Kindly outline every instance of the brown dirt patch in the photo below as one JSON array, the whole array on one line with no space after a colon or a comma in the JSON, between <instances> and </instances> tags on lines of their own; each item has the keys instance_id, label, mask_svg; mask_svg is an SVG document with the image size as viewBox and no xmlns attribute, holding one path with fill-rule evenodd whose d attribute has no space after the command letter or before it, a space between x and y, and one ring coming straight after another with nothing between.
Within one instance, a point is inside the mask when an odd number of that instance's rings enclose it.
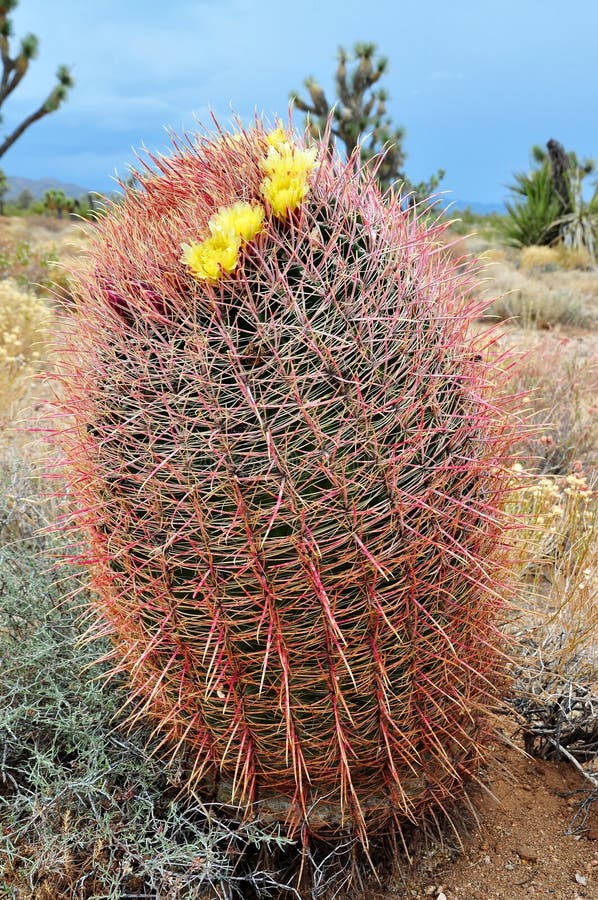
<instances>
[{"instance_id":1,"label":"brown dirt patch","mask_svg":"<svg viewBox=\"0 0 598 900\"><path fill-rule=\"evenodd\" d=\"M405 884L395 884L379 899L428 897L445 900L527 900L531 897L555 900L589 900L598 898L598 803L591 806L583 834L573 835L568 832L584 788L584 779L570 764L533 760L507 743L498 740L493 746L493 756L487 777L487 785L492 794L480 795L475 801L480 825L464 837L462 849L437 846L425 852L414 876ZM505 719L500 728L507 740L514 739L512 723Z\"/></svg>"}]
</instances>

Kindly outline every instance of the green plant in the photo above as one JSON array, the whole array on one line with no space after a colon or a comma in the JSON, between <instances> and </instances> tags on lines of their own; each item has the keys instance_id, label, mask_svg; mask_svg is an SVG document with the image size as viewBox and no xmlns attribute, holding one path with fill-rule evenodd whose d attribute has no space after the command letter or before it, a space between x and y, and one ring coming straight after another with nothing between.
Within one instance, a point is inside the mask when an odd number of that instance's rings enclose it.
<instances>
[{"instance_id":1,"label":"green plant","mask_svg":"<svg viewBox=\"0 0 598 900\"><path fill-rule=\"evenodd\" d=\"M68 295L69 287L67 278L56 266L58 260L56 244L41 244L33 245L28 241L20 239L8 239L4 240L0 239L0 279L4 280L9 279L28 291L35 292L43 296L53 296L56 292L56 284L63 296Z\"/></svg>"},{"instance_id":2,"label":"green plant","mask_svg":"<svg viewBox=\"0 0 598 900\"><path fill-rule=\"evenodd\" d=\"M496 245L499 237L502 237L505 215L498 212L482 213L473 212L470 207L460 210L455 210L449 206L446 213L450 221L450 231L463 236L474 233L484 240Z\"/></svg>"},{"instance_id":3,"label":"green plant","mask_svg":"<svg viewBox=\"0 0 598 900\"><path fill-rule=\"evenodd\" d=\"M72 213L80 206L79 201L65 195L64 191L56 189L48 189L44 195L44 206L47 211L55 211L57 218L62 218L64 212Z\"/></svg>"},{"instance_id":4,"label":"green plant","mask_svg":"<svg viewBox=\"0 0 598 900\"><path fill-rule=\"evenodd\" d=\"M532 148L532 156L536 167L528 173L515 173L515 183L508 188L517 198L515 203L506 205L508 215L504 228L504 233L508 241L515 246L546 245L563 244L567 249L585 252L593 262L596 257L596 234L598 226L598 185L589 201L584 201L583 180L594 171L595 163L591 159L580 161L574 152L567 153L558 141L550 140L547 144L547 152L536 146Z\"/></svg>"},{"instance_id":5,"label":"green plant","mask_svg":"<svg viewBox=\"0 0 598 900\"><path fill-rule=\"evenodd\" d=\"M302 148L282 126L268 134L259 122L252 130L199 138L192 149L155 162L158 172L138 173L138 185L96 225L89 265L78 275L73 332L62 360L59 405L69 422L62 436L73 522L87 536L83 556L90 560L98 630L112 636L114 671L129 674L137 719L151 715L170 746L190 745L194 763L191 784L204 793L285 819L287 832L308 841L315 834L343 828L366 843L371 835L448 809L484 756L484 706L495 698L501 665L495 624L505 573L502 465L511 441L508 417L490 388L499 374L468 327L478 308L470 299L471 268L441 250L442 226L426 227L392 195L384 201L376 184L316 145Z\"/></svg>"},{"instance_id":6,"label":"green plant","mask_svg":"<svg viewBox=\"0 0 598 900\"><path fill-rule=\"evenodd\" d=\"M22 39L19 51L13 58L10 54L10 39L12 32L12 22L8 15L18 6L18 0L1 0L0 5L0 47L2 62L2 75L0 87L0 108L21 82L28 70L31 62L37 56L38 40L35 35L29 34ZM0 144L0 158L4 155L22 134L33 124L45 116L57 110L68 96L68 91L75 84L67 66L60 66L56 74L57 82L41 105L26 117Z\"/></svg>"},{"instance_id":7,"label":"green plant","mask_svg":"<svg viewBox=\"0 0 598 900\"><path fill-rule=\"evenodd\" d=\"M316 139L328 133L330 143L335 136L343 143L348 157L352 156L358 148L362 163L373 163L373 169L380 184L385 188L396 185L404 195L410 194L413 202L429 197L436 189L445 173L441 169L425 183L413 184L404 173L405 153L403 147L405 132L403 127L395 128L387 114L387 91L374 88L387 68L387 60L382 57L375 58L376 45L372 43L357 43L354 47L353 56L354 66L352 72L348 71L349 55L343 47L339 48L335 84L338 99L332 104L327 100L324 90L314 78L307 78L304 83L310 99L304 101L295 91L290 95L294 105L306 114L308 127Z\"/></svg>"},{"instance_id":8,"label":"green plant","mask_svg":"<svg viewBox=\"0 0 598 900\"><path fill-rule=\"evenodd\" d=\"M32 193L29 189L23 189L19 194L16 200L16 205L17 209L22 210L29 210L33 203L35 199Z\"/></svg>"},{"instance_id":9,"label":"green plant","mask_svg":"<svg viewBox=\"0 0 598 900\"><path fill-rule=\"evenodd\" d=\"M555 238L555 223L560 213L560 204L554 190L549 168L546 164L528 173L515 173L515 183L509 187L518 199L513 203L506 203L507 217L504 225L505 235L509 243L519 247L552 243Z\"/></svg>"}]
</instances>

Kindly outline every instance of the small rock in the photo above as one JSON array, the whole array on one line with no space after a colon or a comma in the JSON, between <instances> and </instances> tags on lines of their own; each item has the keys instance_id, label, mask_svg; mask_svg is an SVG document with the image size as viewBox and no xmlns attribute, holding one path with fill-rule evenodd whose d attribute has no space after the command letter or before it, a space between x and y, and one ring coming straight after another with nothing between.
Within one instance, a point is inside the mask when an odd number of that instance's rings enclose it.
<instances>
[{"instance_id":1,"label":"small rock","mask_svg":"<svg viewBox=\"0 0 598 900\"><path fill-rule=\"evenodd\" d=\"M594 828L590 828L586 833L585 835L587 840L593 841L597 841L598 839L598 829Z\"/></svg>"},{"instance_id":2,"label":"small rock","mask_svg":"<svg viewBox=\"0 0 598 900\"><path fill-rule=\"evenodd\" d=\"M489 865L491 864L491 858L489 855L485 855L483 858L483 860L484 864Z\"/></svg>"},{"instance_id":3,"label":"small rock","mask_svg":"<svg viewBox=\"0 0 598 900\"><path fill-rule=\"evenodd\" d=\"M584 887L587 886L587 881L588 881L587 877L580 874L581 873L576 873L575 876L575 881L580 885Z\"/></svg>"},{"instance_id":4,"label":"small rock","mask_svg":"<svg viewBox=\"0 0 598 900\"><path fill-rule=\"evenodd\" d=\"M447 897L445 893L441 891L442 892L438 893L436 900L447 900Z\"/></svg>"},{"instance_id":5,"label":"small rock","mask_svg":"<svg viewBox=\"0 0 598 900\"><path fill-rule=\"evenodd\" d=\"M538 859L538 854L536 850L526 845L518 845L516 848L516 853L522 860L535 863Z\"/></svg>"}]
</instances>

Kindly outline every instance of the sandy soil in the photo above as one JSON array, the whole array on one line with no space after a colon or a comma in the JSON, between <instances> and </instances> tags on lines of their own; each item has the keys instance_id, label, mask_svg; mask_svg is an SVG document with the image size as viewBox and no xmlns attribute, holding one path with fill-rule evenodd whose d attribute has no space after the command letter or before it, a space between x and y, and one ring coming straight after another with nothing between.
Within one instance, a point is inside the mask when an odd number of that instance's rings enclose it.
<instances>
[{"instance_id":1,"label":"sandy soil","mask_svg":"<svg viewBox=\"0 0 598 900\"><path fill-rule=\"evenodd\" d=\"M474 798L479 818L479 827L474 827L462 838L463 848L437 846L426 851L409 883L392 885L380 898L435 898L439 900L523 900L530 897L557 900L589 900L598 898L598 803L591 805L581 833L571 835L570 827L580 800L588 795L583 779L570 764L531 759L508 743L520 744L512 721L504 719L499 727L506 740L497 740L493 747L493 759L486 777L490 793Z\"/></svg>"}]
</instances>

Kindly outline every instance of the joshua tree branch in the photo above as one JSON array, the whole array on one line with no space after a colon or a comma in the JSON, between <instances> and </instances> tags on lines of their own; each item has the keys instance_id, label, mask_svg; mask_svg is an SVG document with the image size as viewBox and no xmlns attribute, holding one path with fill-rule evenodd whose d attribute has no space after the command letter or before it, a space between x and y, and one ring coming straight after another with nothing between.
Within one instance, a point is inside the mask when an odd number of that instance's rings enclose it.
<instances>
[{"instance_id":1,"label":"joshua tree branch","mask_svg":"<svg viewBox=\"0 0 598 900\"><path fill-rule=\"evenodd\" d=\"M42 104L38 109L23 120L3 142L0 146L0 157L2 157L31 124L39 120L51 111L45 108L45 104Z\"/></svg>"},{"instance_id":2,"label":"joshua tree branch","mask_svg":"<svg viewBox=\"0 0 598 900\"><path fill-rule=\"evenodd\" d=\"M0 88L0 108L22 81L28 70L30 62L37 55L38 41L34 34L28 34L22 40L18 53L12 58L10 51L10 38L12 31L12 24L8 14L18 5L18 0L0 0L0 61L1 65ZM4 140L0 147L0 158L31 125L46 115L56 111L68 95L68 91L74 84L70 71L66 66L60 66L57 72L57 83L43 103L20 123Z\"/></svg>"}]
</instances>

